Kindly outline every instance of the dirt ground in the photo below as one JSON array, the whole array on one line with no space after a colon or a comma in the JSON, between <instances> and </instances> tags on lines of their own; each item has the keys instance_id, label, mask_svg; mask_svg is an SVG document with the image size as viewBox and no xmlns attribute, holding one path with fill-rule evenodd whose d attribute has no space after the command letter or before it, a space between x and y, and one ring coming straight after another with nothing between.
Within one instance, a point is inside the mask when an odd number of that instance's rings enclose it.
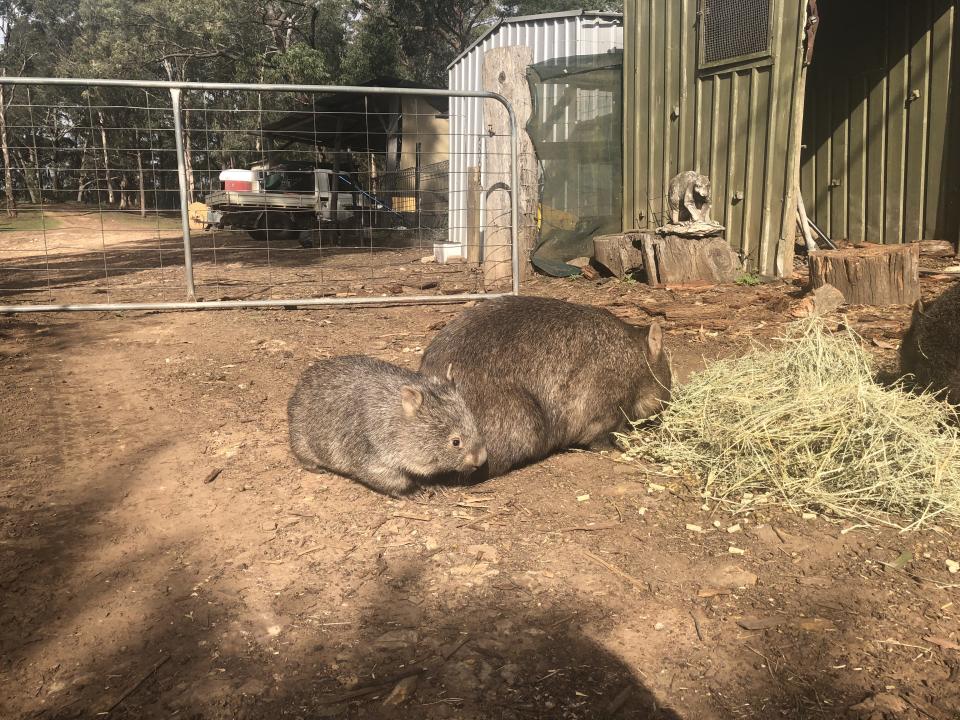
<instances>
[{"instance_id":1,"label":"dirt ground","mask_svg":"<svg viewBox=\"0 0 960 720\"><path fill-rule=\"evenodd\" d=\"M451 305L325 310L62 314L0 317L0 717L9 718L553 718L893 718L949 720L960 715L960 576L948 572L945 559L960 559L958 531L945 526L906 536L773 510L739 518L702 506L694 485L651 467L616 462L617 456L571 451L475 487L432 488L405 500L387 499L339 477L300 470L287 449L285 403L300 372L312 358L362 352L413 368L434 332L463 309ZM671 291L631 282L539 279L524 290L600 305L635 323L662 317L680 380L709 358L739 354L752 340L774 337L801 296L800 282ZM891 367L910 311L845 308L836 318L860 330L881 366ZM34 300L32 291L6 284L5 302ZM79 297L86 289L81 276L59 290ZM948 281L925 280L924 295L935 295Z\"/></svg>"},{"instance_id":2,"label":"dirt ground","mask_svg":"<svg viewBox=\"0 0 960 720\"><path fill-rule=\"evenodd\" d=\"M398 229L380 226L356 230L323 229L316 247L306 249L296 240L254 241L242 230L192 231L193 271L197 300L251 300L277 298L433 295L472 292L482 289L482 276L463 265L424 263L420 260L433 255L433 243L439 231L423 228ZM0 219L0 303L13 296L28 303L180 302L186 300L183 241L178 213L149 213L142 219L137 211L105 211L87 206L60 205L26 210L13 222Z\"/></svg>"}]
</instances>

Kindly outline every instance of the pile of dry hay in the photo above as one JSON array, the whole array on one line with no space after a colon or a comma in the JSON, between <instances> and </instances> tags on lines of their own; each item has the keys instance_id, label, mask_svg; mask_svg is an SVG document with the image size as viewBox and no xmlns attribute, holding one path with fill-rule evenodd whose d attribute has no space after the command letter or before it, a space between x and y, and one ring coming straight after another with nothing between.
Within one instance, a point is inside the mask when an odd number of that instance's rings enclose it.
<instances>
[{"instance_id":1,"label":"pile of dry hay","mask_svg":"<svg viewBox=\"0 0 960 720\"><path fill-rule=\"evenodd\" d=\"M960 521L960 441L955 410L931 394L913 395L898 387L884 388L874 382L866 354L853 331L830 335L816 319L792 324L772 349L755 348L745 357L715 362L674 392L673 402L662 416L660 427L638 427L619 438L627 457L645 457L693 472L704 482L704 496L744 509L763 500L781 502L797 510L811 510L911 529L931 522Z\"/></svg>"}]
</instances>

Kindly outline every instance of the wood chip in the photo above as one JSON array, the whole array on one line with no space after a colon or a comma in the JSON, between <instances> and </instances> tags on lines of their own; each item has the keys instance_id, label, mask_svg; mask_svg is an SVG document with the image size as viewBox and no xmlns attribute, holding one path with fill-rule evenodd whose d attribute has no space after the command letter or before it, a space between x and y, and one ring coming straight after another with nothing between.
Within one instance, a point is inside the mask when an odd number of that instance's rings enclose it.
<instances>
[{"instance_id":1,"label":"wood chip","mask_svg":"<svg viewBox=\"0 0 960 720\"><path fill-rule=\"evenodd\" d=\"M777 627L787 623L788 619L784 617L768 617L764 618L756 617L745 617L737 620L737 624L744 629L753 631Z\"/></svg>"},{"instance_id":2,"label":"wood chip","mask_svg":"<svg viewBox=\"0 0 960 720\"><path fill-rule=\"evenodd\" d=\"M420 521L426 522L432 520L431 516L427 515L420 515L411 513L401 512L394 512L393 517L397 518L401 518Z\"/></svg>"},{"instance_id":3,"label":"wood chip","mask_svg":"<svg viewBox=\"0 0 960 720\"><path fill-rule=\"evenodd\" d=\"M806 631L821 632L835 629L835 624L828 619L820 618L799 618L793 625L798 628Z\"/></svg>"},{"instance_id":4,"label":"wood chip","mask_svg":"<svg viewBox=\"0 0 960 720\"><path fill-rule=\"evenodd\" d=\"M821 587L829 587L832 583L832 578L821 576L803 576L796 578L798 584L806 586Z\"/></svg>"},{"instance_id":5,"label":"wood chip","mask_svg":"<svg viewBox=\"0 0 960 720\"><path fill-rule=\"evenodd\" d=\"M950 650L960 651L960 644L946 638L939 636L924 636L923 640L939 647L943 649Z\"/></svg>"},{"instance_id":6,"label":"wood chip","mask_svg":"<svg viewBox=\"0 0 960 720\"><path fill-rule=\"evenodd\" d=\"M878 338L872 338L872 344L879 348L883 349L894 350L898 348L898 344L894 343Z\"/></svg>"},{"instance_id":7,"label":"wood chip","mask_svg":"<svg viewBox=\"0 0 960 720\"><path fill-rule=\"evenodd\" d=\"M222 473L223 469L221 466L210 471L207 476L203 479L203 483L207 484L211 483Z\"/></svg>"},{"instance_id":8,"label":"wood chip","mask_svg":"<svg viewBox=\"0 0 960 720\"><path fill-rule=\"evenodd\" d=\"M412 675L399 681L385 700L383 704L386 706L398 706L409 700L415 691L419 681L419 675Z\"/></svg>"},{"instance_id":9,"label":"wood chip","mask_svg":"<svg viewBox=\"0 0 960 720\"><path fill-rule=\"evenodd\" d=\"M696 595L700 598L708 598L721 595L727 595L732 593L732 590L728 588L702 587Z\"/></svg>"}]
</instances>

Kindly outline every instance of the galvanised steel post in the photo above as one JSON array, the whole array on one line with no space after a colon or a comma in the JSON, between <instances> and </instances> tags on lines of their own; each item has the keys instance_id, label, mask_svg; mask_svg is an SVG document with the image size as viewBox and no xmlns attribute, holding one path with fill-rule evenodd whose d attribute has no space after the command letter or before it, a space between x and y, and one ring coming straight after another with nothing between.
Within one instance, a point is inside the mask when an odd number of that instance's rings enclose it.
<instances>
[{"instance_id":1,"label":"galvanised steel post","mask_svg":"<svg viewBox=\"0 0 960 720\"><path fill-rule=\"evenodd\" d=\"M181 88L170 88L174 122L175 140L177 156L178 174L184 253L184 269L188 300L195 300L195 290L192 257L192 248L189 221L189 195L184 152L183 133L181 110Z\"/></svg>"}]
</instances>

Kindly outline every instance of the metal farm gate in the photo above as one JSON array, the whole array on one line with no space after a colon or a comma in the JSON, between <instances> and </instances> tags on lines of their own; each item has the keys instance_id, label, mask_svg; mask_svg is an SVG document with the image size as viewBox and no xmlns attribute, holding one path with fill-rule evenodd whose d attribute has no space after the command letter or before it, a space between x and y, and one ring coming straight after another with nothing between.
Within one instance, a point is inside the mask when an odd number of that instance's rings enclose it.
<instances>
[{"instance_id":1,"label":"metal farm gate","mask_svg":"<svg viewBox=\"0 0 960 720\"><path fill-rule=\"evenodd\" d=\"M0 221L0 313L70 311L204 309L456 302L518 292L517 128L513 109L503 96L489 92L397 87L192 83L124 80L2 77L6 103L0 127L6 166L0 179L8 213ZM479 218L489 246L502 248L494 282L488 265L476 266L446 252L448 147L459 147L436 105L450 98L488 99L503 110L508 136L504 138L504 176L497 181L498 209ZM338 98L351 98L349 112Z\"/></svg>"}]
</instances>

